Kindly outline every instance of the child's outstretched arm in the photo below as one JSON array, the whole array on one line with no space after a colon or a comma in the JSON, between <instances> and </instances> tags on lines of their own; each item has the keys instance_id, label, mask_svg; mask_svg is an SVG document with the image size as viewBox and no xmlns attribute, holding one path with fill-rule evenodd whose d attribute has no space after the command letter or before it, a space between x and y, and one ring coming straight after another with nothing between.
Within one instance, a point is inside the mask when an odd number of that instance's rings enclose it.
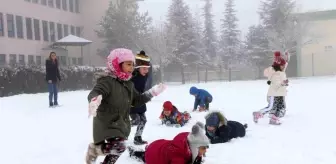
<instances>
[{"instance_id":1,"label":"child's outstretched arm","mask_svg":"<svg viewBox=\"0 0 336 164\"><path fill-rule=\"evenodd\" d=\"M198 101L197 97L195 97L194 106L193 110L196 110L199 104L199 99Z\"/></svg>"},{"instance_id":2,"label":"child's outstretched arm","mask_svg":"<svg viewBox=\"0 0 336 164\"><path fill-rule=\"evenodd\" d=\"M103 77L98 80L97 79L97 83L91 91L88 96L88 99L89 103L92 99L93 98L99 96L97 95L102 95L103 99L104 98L110 94L111 90L112 86L111 88L111 83L109 81L109 77Z\"/></svg>"}]
</instances>

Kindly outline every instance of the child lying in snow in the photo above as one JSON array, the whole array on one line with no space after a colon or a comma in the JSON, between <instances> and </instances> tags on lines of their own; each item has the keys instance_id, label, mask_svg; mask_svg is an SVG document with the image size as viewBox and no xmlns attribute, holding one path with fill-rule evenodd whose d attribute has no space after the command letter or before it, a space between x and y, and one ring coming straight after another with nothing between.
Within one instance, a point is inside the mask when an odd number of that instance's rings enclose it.
<instances>
[{"instance_id":1,"label":"child lying in snow","mask_svg":"<svg viewBox=\"0 0 336 164\"><path fill-rule=\"evenodd\" d=\"M247 124L242 124L238 122L234 121L227 121L227 120L223 114L219 112L213 112L208 114L205 118L206 118L206 123L205 127L207 136L210 140L211 144L222 143L228 142L229 141L233 138L244 137L246 133Z\"/></svg>"},{"instance_id":2,"label":"child lying in snow","mask_svg":"<svg viewBox=\"0 0 336 164\"><path fill-rule=\"evenodd\" d=\"M202 122L197 122L192 128L191 132L182 132L175 136L173 140L160 139L153 142L146 147L146 150L142 150L138 151L131 147L128 147L129 152L131 157L134 157L148 164L201 164L205 153L209 147L209 140L204 134L204 126Z\"/></svg>"},{"instance_id":3,"label":"child lying in snow","mask_svg":"<svg viewBox=\"0 0 336 164\"><path fill-rule=\"evenodd\" d=\"M179 112L177 108L169 101L165 101L163 105L163 110L159 118L161 119L162 123L168 126L181 127L183 126L189 121L191 117L189 113L185 111L184 113Z\"/></svg>"}]
</instances>

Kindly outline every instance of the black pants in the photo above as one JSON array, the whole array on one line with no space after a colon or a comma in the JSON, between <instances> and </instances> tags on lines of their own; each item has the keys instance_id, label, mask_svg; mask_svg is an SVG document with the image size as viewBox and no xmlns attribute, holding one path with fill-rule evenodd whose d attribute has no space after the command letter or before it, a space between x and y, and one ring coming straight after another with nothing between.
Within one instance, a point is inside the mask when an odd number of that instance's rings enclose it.
<instances>
[{"instance_id":1,"label":"black pants","mask_svg":"<svg viewBox=\"0 0 336 164\"><path fill-rule=\"evenodd\" d=\"M132 125L137 125L137 130L135 134L135 137L140 136L142 136L143 131L145 127L145 125L147 121L145 113L140 113L142 114L136 113L134 114L130 114L132 121Z\"/></svg>"},{"instance_id":2,"label":"black pants","mask_svg":"<svg viewBox=\"0 0 336 164\"><path fill-rule=\"evenodd\" d=\"M205 100L205 109L208 110L209 110L209 105L212 101L212 97L206 97ZM199 99L194 100L197 101L197 104L200 104L201 100Z\"/></svg>"},{"instance_id":3,"label":"black pants","mask_svg":"<svg viewBox=\"0 0 336 164\"><path fill-rule=\"evenodd\" d=\"M111 138L95 145L101 145L102 152L105 154L107 154L102 164L112 164L116 163L121 154L125 151L126 147L125 143L123 138Z\"/></svg>"},{"instance_id":4,"label":"black pants","mask_svg":"<svg viewBox=\"0 0 336 164\"><path fill-rule=\"evenodd\" d=\"M285 109L286 105L285 104L284 97L282 96L275 96L274 99L273 107L272 108L270 112L270 113L276 115L274 116L279 117L281 116L281 112Z\"/></svg>"}]
</instances>

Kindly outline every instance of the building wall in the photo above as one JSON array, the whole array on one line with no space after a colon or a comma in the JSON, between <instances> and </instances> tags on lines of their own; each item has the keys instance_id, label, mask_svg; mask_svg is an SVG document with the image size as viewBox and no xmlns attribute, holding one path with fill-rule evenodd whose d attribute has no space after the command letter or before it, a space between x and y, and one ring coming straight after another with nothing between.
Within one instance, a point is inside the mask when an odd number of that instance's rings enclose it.
<instances>
[{"instance_id":1,"label":"building wall","mask_svg":"<svg viewBox=\"0 0 336 164\"><path fill-rule=\"evenodd\" d=\"M326 20L316 20L309 23L307 28L309 28L306 35L305 40L311 40L311 43L301 47L300 60L300 67L297 69L300 69L301 76L315 76L334 75L336 72L336 31L334 27L336 26L336 19L330 19Z\"/></svg>"},{"instance_id":2,"label":"building wall","mask_svg":"<svg viewBox=\"0 0 336 164\"><path fill-rule=\"evenodd\" d=\"M73 34L92 41L94 42L87 46L83 47L83 64L88 65L102 66L105 65L104 59L97 55L97 49L105 47L101 40L97 36L95 30L98 30L98 24L108 7L109 0L5 0L1 0L0 9L0 64L5 54L6 58L6 62L9 63L15 54L16 58L16 61L19 62L19 56L25 55L25 62L28 63L33 57L36 63L37 58L43 64L51 51L56 51L58 56L69 56L66 60L67 64L78 64L81 59L81 47L62 47L66 49L56 49L58 50L47 48L54 42L51 39L51 34L47 35L48 40L44 40L43 26L42 21L48 21L48 31L50 32L49 22L55 22L55 41L65 36L65 28L67 27L68 34ZM36 19L39 23L39 33L40 39L36 38L34 30L37 26L32 23L32 37L30 40L26 27L27 23L26 18ZM9 14L13 15L14 19L14 24L13 22L15 37L8 36L8 32L12 23L7 21L7 15ZM17 34L20 23L17 23L17 16L22 16L22 25L23 37L21 37ZM62 24L62 37L58 38L57 24ZM74 1L73 11L70 11L70 1ZM63 7L63 2L66 2L66 8ZM57 6L56 2L61 2L60 6ZM5 34L1 37L1 31ZM73 59L77 62L72 63ZM110 1L114 2L117 0L111 0ZM46 1L46 5L42 3ZM77 1L78 3L78 7L76 7Z\"/></svg>"}]
</instances>

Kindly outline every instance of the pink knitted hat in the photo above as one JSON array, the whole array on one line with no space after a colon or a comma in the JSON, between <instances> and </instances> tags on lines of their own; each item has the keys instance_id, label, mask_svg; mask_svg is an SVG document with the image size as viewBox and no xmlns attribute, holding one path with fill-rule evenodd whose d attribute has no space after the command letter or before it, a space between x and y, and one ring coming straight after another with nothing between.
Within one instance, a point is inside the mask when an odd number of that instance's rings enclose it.
<instances>
[{"instance_id":1,"label":"pink knitted hat","mask_svg":"<svg viewBox=\"0 0 336 164\"><path fill-rule=\"evenodd\" d=\"M127 81L132 78L132 73L124 72L122 70L120 66L120 63L122 63L126 61L133 61L131 62L135 63L135 58L132 51L128 49L120 48L112 50L107 58L107 67L109 71L119 79L122 80Z\"/></svg>"}]
</instances>

